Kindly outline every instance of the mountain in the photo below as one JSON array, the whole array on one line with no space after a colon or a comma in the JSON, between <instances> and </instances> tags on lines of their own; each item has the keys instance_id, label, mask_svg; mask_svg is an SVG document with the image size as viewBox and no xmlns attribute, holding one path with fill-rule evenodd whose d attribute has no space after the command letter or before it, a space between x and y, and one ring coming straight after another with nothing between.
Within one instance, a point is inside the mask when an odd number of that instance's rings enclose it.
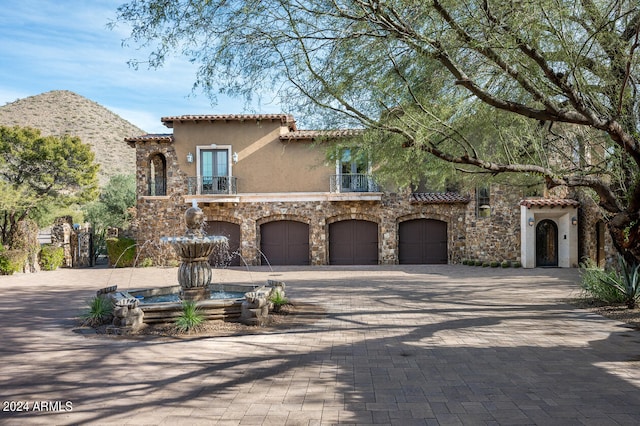
<instances>
[{"instance_id":1,"label":"mountain","mask_svg":"<svg viewBox=\"0 0 640 426\"><path fill-rule=\"evenodd\" d=\"M0 125L38 128L45 135L61 136L65 134L78 137L91 146L96 156L96 162L100 164L99 179L102 186L110 177L119 174L135 174L135 151L124 142L124 138L144 134L144 131L97 103L70 91L56 90L17 100L0 107Z\"/></svg>"}]
</instances>

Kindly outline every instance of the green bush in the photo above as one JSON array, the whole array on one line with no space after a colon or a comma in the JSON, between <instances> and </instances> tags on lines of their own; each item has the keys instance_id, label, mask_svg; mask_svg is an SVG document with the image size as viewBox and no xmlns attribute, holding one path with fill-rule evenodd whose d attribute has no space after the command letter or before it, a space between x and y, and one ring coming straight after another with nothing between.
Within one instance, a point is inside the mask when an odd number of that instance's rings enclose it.
<instances>
[{"instance_id":1,"label":"green bush","mask_svg":"<svg viewBox=\"0 0 640 426\"><path fill-rule=\"evenodd\" d=\"M140 264L141 267L149 267L153 266L153 259L148 257L144 259L143 260Z\"/></svg>"},{"instance_id":2,"label":"green bush","mask_svg":"<svg viewBox=\"0 0 640 426\"><path fill-rule=\"evenodd\" d=\"M40 265L43 270L54 270L58 268L63 265L64 261L64 249L61 247L57 247L47 244L42 246L40 253Z\"/></svg>"},{"instance_id":3,"label":"green bush","mask_svg":"<svg viewBox=\"0 0 640 426\"><path fill-rule=\"evenodd\" d=\"M511 266L511 262L507 260L505 260L501 263L501 267L504 268L509 268Z\"/></svg>"},{"instance_id":4,"label":"green bush","mask_svg":"<svg viewBox=\"0 0 640 426\"><path fill-rule=\"evenodd\" d=\"M483 262L479 260L475 260L474 263L475 266L482 266L483 264Z\"/></svg>"},{"instance_id":5,"label":"green bush","mask_svg":"<svg viewBox=\"0 0 640 426\"><path fill-rule=\"evenodd\" d=\"M601 268L597 267L593 261L589 260L580 264L581 281L580 285L584 296L589 297L607 303L622 303L625 297L614 287L606 283L609 280L617 280L617 274L614 270L608 272Z\"/></svg>"},{"instance_id":6,"label":"green bush","mask_svg":"<svg viewBox=\"0 0 640 426\"><path fill-rule=\"evenodd\" d=\"M495 261L491 261L490 264L490 265L492 268L496 268L500 266L500 262Z\"/></svg>"},{"instance_id":7,"label":"green bush","mask_svg":"<svg viewBox=\"0 0 640 426\"><path fill-rule=\"evenodd\" d=\"M482 262L482 265L481 265L483 268L491 266L490 265L490 263L488 262Z\"/></svg>"},{"instance_id":8,"label":"green bush","mask_svg":"<svg viewBox=\"0 0 640 426\"><path fill-rule=\"evenodd\" d=\"M521 263L522 262L516 261L514 262L512 262L511 266L514 268L520 268L522 266Z\"/></svg>"},{"instance_id":9,"label":"green bush","mask_svg":"<svg viewBox=\"0 0 640 426\"><path fill-rule=\"evenodd\" d=\"M129 267L134 266L136 255L136 244L135 240L128 238L108 238L106 241L107 251L109 262L109 266L122 267Z\"/></svg>"},{"instance_id":10,"label":"green bush","mask_svg":"<svg viewBox=\"0 0 640 426\"><path fill-rule=\"evenodd\" d=\"M11 275L16 272L22 271L24 267L28 257L28 252L24 250L6 250L4 247L0 246L0 275Z\"/></svg>"}]
</instances>

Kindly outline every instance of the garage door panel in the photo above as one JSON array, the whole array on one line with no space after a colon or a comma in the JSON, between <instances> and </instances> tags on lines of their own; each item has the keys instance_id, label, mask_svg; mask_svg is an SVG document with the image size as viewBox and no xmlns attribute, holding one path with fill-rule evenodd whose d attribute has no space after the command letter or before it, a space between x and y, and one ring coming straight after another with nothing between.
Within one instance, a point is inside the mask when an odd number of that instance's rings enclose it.
<instances>
[{"instance_id":1,"label":"garage door panel","mask_svg":"<svg viewBox=\"0 0 640 426\"><path fill-rule=\"evenodd\" d=\"M447 226L446 222L430 219L416 219L403 222L399 224L399 262L402 264L448 264L447 230Z\"/></svg>"},{"instance_id":2,"label":"garage door panel","mask_svg":"<svg viewBox=\"0 0 640 426\"><path fill-rule=\"evenodd\" d=\"M309 265L309 226L305 223L293 221L276 221L263 224L261 227L261 250L269 263L273 265Z\"/></svg>"},{"instance_id":3,"label":"garage door panel","mask_svg":"<svg viewBox=\"0 0 640 426\"><path fill-rule=\"evenodd\" d=\"M337 265L353 265L378 264L378 226L375 222L371 222L362 220L347 220L334 223L330 225L329 230L330 239L329 243L330 259L330 264Z\"/></svg>"},{"instance_id":4,"label":"garage door panel","mask_svg":"<svg viewBox=\"0 0 640 426\"><path fill-rule=\"evenodd\" d=\"M226 236L229 240L229 244L230 258L228 264L230 266L240 266L241 260L239 253L240 241L240 226L231 222L221 221L206 221L204 230L207 235L218 236ZM209 260L213 264L215 263L214 258Z\"/></svg>"}]
</instances>

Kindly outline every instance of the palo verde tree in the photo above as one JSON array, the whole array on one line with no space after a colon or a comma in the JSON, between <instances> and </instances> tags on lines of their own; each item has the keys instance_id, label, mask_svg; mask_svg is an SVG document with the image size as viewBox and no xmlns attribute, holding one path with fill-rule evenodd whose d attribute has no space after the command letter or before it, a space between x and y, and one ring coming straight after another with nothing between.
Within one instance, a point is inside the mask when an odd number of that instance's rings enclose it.
<instances>
[{"instance_id":1,"label":"palo verde tree","mask_svg":"<svg viewBox=\"0 0 640 426\"><path fill-rule=\"evenodd\" d=\"M132 25L131 41L153 48L148 65L160 67L168 54L178 51L201 65L194 85L215 96L215 91L248 97L265 89L280 92L283 100L306 112L327 127L359 124L369 131L364 138L369 151L383 155L377 160L399 171L398 164L443 161L463 171L484 171L494 175L517 174L540 179L549 187L584 188L593 195L605 215L616 248L630 261L640 262L640 193L639 80L640 10L636 0L278 0L226 1L137 0L119 7L118 21Z\"/></svg>"},{"instance_id":2,"label":"palo verde tree","mask_svg":"<svg viewBox=\"0 0 640 426\"><path fill-rule=\"evenodd\" d=\"M81 142L79 138L69 136L57 137L41 135L39 130L29 128L11 127L0 127L0 243L8 247L12 246L18 223L36 212L90 200L96 197L97 180L96 176L98 165L94 163L94 155L89 146Z\"/></svg>"}]
</instances>

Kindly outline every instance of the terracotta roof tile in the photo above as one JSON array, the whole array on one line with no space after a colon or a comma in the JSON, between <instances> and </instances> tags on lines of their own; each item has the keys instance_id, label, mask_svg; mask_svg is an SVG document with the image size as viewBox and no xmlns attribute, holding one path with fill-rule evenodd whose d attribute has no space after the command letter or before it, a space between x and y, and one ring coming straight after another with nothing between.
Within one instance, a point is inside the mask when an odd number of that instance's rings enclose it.
<instances>
[{"instance_id":1,"label":"terracotta roof tile","mask_svg":"<svg viewBox=\"0 0 640 426\"><path fill-rule=\"evenodd\" d=\"M321 137L337 138L342 137L356 136L363 131L359 129L338 129L336 130L299 130L287 133L280 135L280 140L310 140Z\"/></svg>"},{"instance_id":2,"label":"terracotta roof tile","mask_svg":"<svg viewBox=\"0 0 640 426\"><path fill-rule=\"evenodd\" d=\"M410 202L413 203L438 204L445 204L466 203L471 202L469 198L460 194L456 192L445 192L441 193L412 193L410 197Z\"/></svg>"},{"instance_id":3,"label":"terracotta roof tile","mask_svg":"<svg viewBox=\"0 0 640 426\"><path fill-rule=\"evenodd\" d=\"M130 146L134 146L136 142L168 142L170 143L174 141L172 134L147 134L139 136L129 137L124 139Z\"/></svg>"},{"instance_id":4,"label":"terracotta roof tile","mask_svg":"<svg viewBox=\"0 0 640 426\"><path fill-rule=\"evenodd\" d=\"M581 204L577 201L572 199L554 199L546 198L544 199L526 199L521 201L520 204L522 206L526 206L527 208L536 207L577 207Z\"/></svg>"},{"instance_id":5,"label":"terracotta roof tile","mask_svg":"<svg viewBox=\"0 0 640 426\"><path fill-rule=\"evenodd\" d=\"M285 124L289 124L292 129L296 131L295 124L295 120L293 116L289 114L215 114L211 115L187 115L162 117L161 121L166 127L173 128L173 122L196 121L237 121L260 120L278 120Z\"/></svg>"}]
</instances>

